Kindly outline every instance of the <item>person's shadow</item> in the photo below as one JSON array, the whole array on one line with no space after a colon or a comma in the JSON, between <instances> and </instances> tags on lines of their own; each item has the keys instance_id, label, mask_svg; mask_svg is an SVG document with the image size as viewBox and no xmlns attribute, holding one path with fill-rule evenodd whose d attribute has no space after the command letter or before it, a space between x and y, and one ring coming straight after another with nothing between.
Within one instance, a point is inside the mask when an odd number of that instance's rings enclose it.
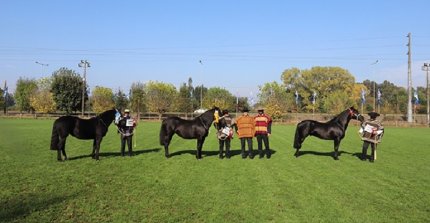
<instances>
[{"instance_id":1,"label":"person's shadow","mask_svg":"<svg viewBox=\"0 0 430 223\"><path fill-rule=\"evenodd\" d=\"M189 149L191 150L185 150L174 152L170 154L170 157L177 156L185 154L190 154L195 156L196 155L196 151L195 149L193 150ZM202 151L202 156L207 157L211 156L215 156L219 155L219 150L215 151ZM230 155L231 157L239 155L241 155L241 150L230 150ZM252 155L253 153L254 157L259 155L258 150L253 150ZM276 151L272 149L271 148L271 153L272 155L276 153ZM222 155L225 155L225 150L224 148L224 154ZM245 151L246 154L249 154L247 153L249 152ZM265 152L265 150L262 151Z\"/></svg>"}]
</instances>

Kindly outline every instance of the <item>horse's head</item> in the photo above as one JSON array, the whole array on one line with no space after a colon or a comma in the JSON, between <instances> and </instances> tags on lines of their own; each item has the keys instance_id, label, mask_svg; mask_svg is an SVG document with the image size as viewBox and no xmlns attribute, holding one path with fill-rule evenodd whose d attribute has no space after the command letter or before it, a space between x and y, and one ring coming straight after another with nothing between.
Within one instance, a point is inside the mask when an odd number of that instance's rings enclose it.
<instances>
[{"instance_id":1,"label":"horse's head","mask_svg":"<svg viewBox=\"0 0 430 223\"><path fill-rule=\"evenodd\" d=\"M214 122L217 123L219 122L219 118L222 113L220 109L219 108L214 106L213 109L210 110L213 110Z\"/></svg>"},{"instance_id":2,"label":"horse's head","mask_svg":"<svg viewBox=\"0 0 430 223\"><path fill-rule=\"evenodd\" d=\"M349 110L349 116L354 119L361 121L359 122L364 122L364 118L359 112L359 111L352 106L353 107L351 107L347 110Z\"/></svg>"},{"instance_id":3,"label":"horse's head","mask_svg":"<svg viewBox=\"0 0 430 223\"><path fill-rule=\"evenodd\" d=\"M115 110L115 116L114 121L115 125L118 125L121 117L122 115L120 111L116 109Z\"/></svg>"}]
</instances>

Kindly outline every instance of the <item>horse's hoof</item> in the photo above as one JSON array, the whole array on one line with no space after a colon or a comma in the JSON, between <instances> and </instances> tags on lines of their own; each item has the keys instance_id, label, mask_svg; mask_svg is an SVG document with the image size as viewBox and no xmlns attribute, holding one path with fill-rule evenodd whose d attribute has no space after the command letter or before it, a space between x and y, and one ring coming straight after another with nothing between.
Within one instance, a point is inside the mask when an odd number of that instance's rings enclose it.
<instances>
[{"instance_id":1,"label":"horse's hoof","mask_svg":"<svg viewBox=\"0 0 430 223\"><path fill-rule=\"evenodd\" d=\"M339 158L338 157L334 157L334 160L339 160Z\"/></svg>"}]
</instances>

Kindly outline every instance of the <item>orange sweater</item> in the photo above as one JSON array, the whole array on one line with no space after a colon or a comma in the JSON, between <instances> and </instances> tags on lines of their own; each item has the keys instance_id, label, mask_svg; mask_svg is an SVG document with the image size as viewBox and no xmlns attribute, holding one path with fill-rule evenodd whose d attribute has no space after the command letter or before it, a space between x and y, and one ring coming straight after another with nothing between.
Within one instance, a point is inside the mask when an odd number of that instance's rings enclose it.
<instances>
[{"instance_id":1,"label":"orange sweater","mask_svg":"<svg viewBox=\"0 0 430 223\"><path fill-rule=\"evenodd\" d=\"M254 118L248 115L242 115L236 120L236 124L238 129L238 136L239 138L250 137L254 137L255 131L255 122Z\"/></svg>"}]
</instances>

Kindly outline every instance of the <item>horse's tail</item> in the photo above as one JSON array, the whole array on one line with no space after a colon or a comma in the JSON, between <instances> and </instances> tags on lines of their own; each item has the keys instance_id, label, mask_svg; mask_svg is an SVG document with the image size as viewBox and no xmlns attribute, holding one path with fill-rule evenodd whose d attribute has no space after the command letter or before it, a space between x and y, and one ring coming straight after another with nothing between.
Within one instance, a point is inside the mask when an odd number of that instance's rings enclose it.
<instances>
[{"instance_id":1,"label":"horse's tail","mask_svg":"<svg viewBox=\"0 0 430 223\"><path fill-rule=\"evenodd\" d=\"M301 148L300 137L300 123L299 123L296 128L295 134L294 143L293 147L297 149L300 149Z\"/></svg>"},{"instance_id":2,"label":"horse's tail","mask_svg":"<svg viewBox=\"0 0 430 223\"><path fill-rule=\"evenodd\" d=\"M160 145L164 146L166 135L167 137L167 127L166 122L164 119L161 125L159 137Z\"/></svg>"},{"instance_id":3,"label":"horse's tail","mask_svg":"<svg viewBox=\"0 0 430 223\"><path fill-rule=\"evenodd\" d=\"M294 141L294 143L293 147L297 149L300 149L304 140L309 134L309 129L312 127L313 123L307 120L306 120L297 124Z\"/></svg>"},{"instance_id":4,"label":"horse's tail","mask_svg":"<svg viewBox=\"0 0 430 223\"><path fill-rule=\"evenodd\" d=\"M59 141L59 137L58 132L56 126L57 122L55 121L53 125L51 139L51 144L50 149L53 150L57 150L58 148Z\"/></svg>"}]
</instances>

